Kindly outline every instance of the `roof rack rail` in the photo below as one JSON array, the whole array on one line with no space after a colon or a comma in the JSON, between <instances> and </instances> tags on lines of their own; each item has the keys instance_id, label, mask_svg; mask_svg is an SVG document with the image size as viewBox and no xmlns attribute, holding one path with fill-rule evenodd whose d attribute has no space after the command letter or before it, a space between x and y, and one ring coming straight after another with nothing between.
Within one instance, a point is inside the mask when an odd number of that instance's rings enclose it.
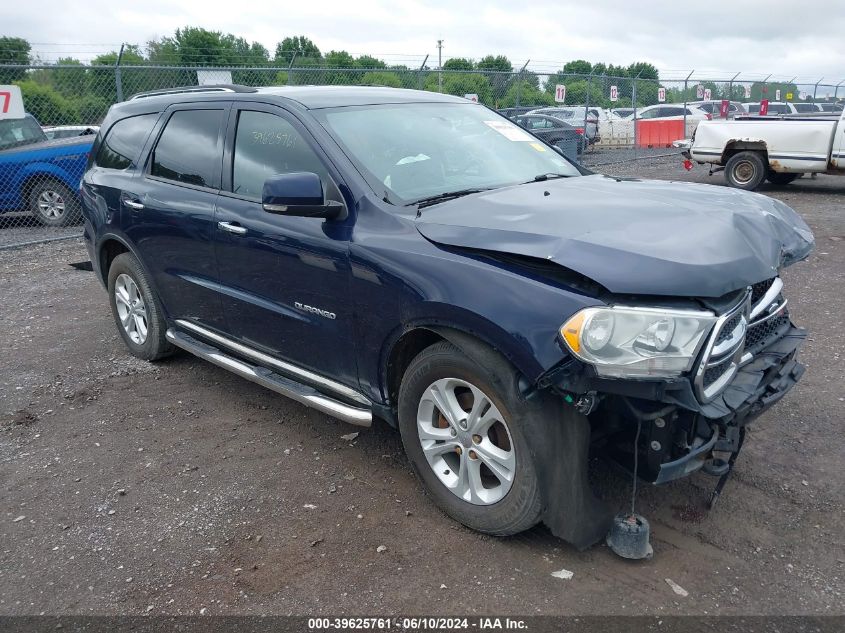
<instances>
[{"instance_id":1,"label":"roof rack rail","mask_svg":"<svg viewBox=\"0 0 845 633\"><path fill-rule=\"evenodd\" d=\"M254 87L236 84L216 84L212 85L190 86L177 87L152 91L140 92L130 96L128 100L133 100L150 97L175 94L191 93L214 92L251 93L258 92Z\"/></svg>"}]
</instances>

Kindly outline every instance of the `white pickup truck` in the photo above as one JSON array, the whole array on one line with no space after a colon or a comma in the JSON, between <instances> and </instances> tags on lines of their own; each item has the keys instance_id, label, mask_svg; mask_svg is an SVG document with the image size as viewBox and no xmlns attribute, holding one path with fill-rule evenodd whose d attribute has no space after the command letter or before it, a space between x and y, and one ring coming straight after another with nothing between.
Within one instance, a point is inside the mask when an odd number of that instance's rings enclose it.
<instances>
[{"instance_id":1,"label":"white pickup truck","mask_svg":"<svg viewBox=\"0 0 845 633\"><path fill-rule=\"evenodd\" d=\"M765 179L776 185L786 185L805 173L827 173L845 175L845 113L838 115L822 115L774 118L770 117L747 117L730 120L701 121L691 139L676 142L675 146L683 148L683 154L688 160L717 165L724 169L727 182L734 187L754 191Z\"/></svg>"}]
</instances>

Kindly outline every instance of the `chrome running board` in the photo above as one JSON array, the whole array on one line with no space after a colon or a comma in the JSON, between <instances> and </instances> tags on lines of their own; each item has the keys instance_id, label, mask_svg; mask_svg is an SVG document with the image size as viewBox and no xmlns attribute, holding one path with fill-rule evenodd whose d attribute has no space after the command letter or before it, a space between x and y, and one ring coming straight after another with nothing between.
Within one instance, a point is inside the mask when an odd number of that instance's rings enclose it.
<instances>
[{"instance_id":1,"label":"chrome running board","mask_svg":"<svg viewBox=\"0 0 845 633\"><path fill-rule=\"evenodd\" d=\"M300 403L353 425L368 427L372 425L372 413L370 408L359 407L347 404L323 394L311 387L294 381L273 372L265 367L249 364L225 353L219 349L171 328L166 333L167 340L176 346L229 371Z\"/></svg>"},{"instance_id":2,"label":"chrome running board","mask_svg":"<svg viewBox=\"0 0 845 633\"><path fill-rule=\"evenodd\" d=\"M262 367L281 372L283 376L287 377L297 382L301 382L311 386L324 393L333 393L353 402L369 407L371 402L358 392L342 384L295 365L281 360L184 319L177 319L176 326L180 329L199 336L210 344L226 349L238 356L246 358Z\"/></svg>"}]
</instances>

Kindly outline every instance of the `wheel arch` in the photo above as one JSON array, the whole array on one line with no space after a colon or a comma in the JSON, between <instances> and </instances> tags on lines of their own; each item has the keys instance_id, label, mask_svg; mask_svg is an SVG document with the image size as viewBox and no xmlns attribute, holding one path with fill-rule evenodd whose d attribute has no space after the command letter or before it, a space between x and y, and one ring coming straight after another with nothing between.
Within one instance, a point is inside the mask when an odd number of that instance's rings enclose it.
<instances>
[{"instance_id":1,"label":"wheel arch","mask_svg":"<svg viewBox=\"0 0 845 633\"><path fill-rule=\"evenodd\" d=\"M153 291L158 292L154 286L153 279L148 268L145 263L128 240L121 236L113 233L104 234L98 241L97 254L97 263L100 278L104 286L108 286L108 275L110 267L115 258L121 254L127 252L132 254L137 260L144 271L148 280L153 287Z\"/></svg>"},{"instance_id":2,"label":"wheel arch","mask_svg":"<svg viewBox=\"0 0 845 633\"><path fill-rule=\"evenodd\" d=\"M41 169L34 171L30 171L21 176L21 184L20 188L22 201L27 204L35 187L40 183L49 180L54 181L69 189L73 192L73 188L68 183L63 173L54 168L52 169Z\"/></svg>"},{"instance_id":3,"label":"wheel arch","mask_svg":"<svg viewBox=\"0 0 845 633\"><path fill-rule=\"evenodd\" d=\"M734 155L740 152L747 151L755 151L763 154L764 162L768 163L768 148L766 142L761 139L737 139L728 141L725 146L722 156L722 164L726 165L727 161Z\"/></svg>"},{"instance_id":4,"label":"wheel arch","mask_svg":"<svg viewBox=\"0 0 845 633\"><path fill-rule=\"evenodd\" d=\"M391 408L395 408L400 384L405 373L413 358L429 346L442 341L448 341L477 363L483 365L489 364L492 355L516 369L521 375L529 377L542 371L538 366L529 366L524 359L520 360L508 350L480 332L438 323L418 323L410 328L406 328L396 340L385 349L384 369L381 387Z\"/></svg>"}]
</instances>

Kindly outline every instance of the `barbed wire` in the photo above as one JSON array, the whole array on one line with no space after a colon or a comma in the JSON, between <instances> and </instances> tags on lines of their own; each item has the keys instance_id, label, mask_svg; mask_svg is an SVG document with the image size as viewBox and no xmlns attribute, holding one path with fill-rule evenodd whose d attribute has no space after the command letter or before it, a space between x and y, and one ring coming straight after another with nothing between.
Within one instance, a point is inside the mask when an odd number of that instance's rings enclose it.
<instances>
[{"instance_id":1,"label":"barbed wire","mask_svg":"<svg viewBox=\"0 0 845 633\"><path fill-rule=\"evenodd\" d=\"M100 56L116 57L123 45L125 57L121 62L121 66L224 67L261 67L272 68L299 63L297 68L318 67L334 69L350 68L375 71L405 66L411 69L419 69L424 63L427 70L437 70L437 62L430 55L399 53L347 53L354 61L361 57L378 59L385 65L365 67L330 63L332 51L318 57L292 51L273 51L265 48L267 55L262 55L260 50L240 53L229 51L213 54L192 51L160 52L154 42L138 45L79 43L53 43L33 42L27 56L28 63L21 63L22 50L16 48L0 47L0 66L63 66L60 62L70 59L77 59L82 67L97 66L93 62ZM723 82L746 83L759 82L836 87L845 83L845 78L814 76L803 73L796 75L782 72L768 73L764 72L709 69L678 69L658 68L659 80L665 82ZM539 75L575 75L579 73L564 73L565 61L516 59L511 61L514 70L476 69L487 73L524 71ZM445 58L444 64L453 59L468 60L476 64L484 57L452 55ZM603 73L594 75L614 79L631 79L626 75L611 75ZM139 60L131 53L140 54L143 59Z\"/></svg>"}]
</instances>

